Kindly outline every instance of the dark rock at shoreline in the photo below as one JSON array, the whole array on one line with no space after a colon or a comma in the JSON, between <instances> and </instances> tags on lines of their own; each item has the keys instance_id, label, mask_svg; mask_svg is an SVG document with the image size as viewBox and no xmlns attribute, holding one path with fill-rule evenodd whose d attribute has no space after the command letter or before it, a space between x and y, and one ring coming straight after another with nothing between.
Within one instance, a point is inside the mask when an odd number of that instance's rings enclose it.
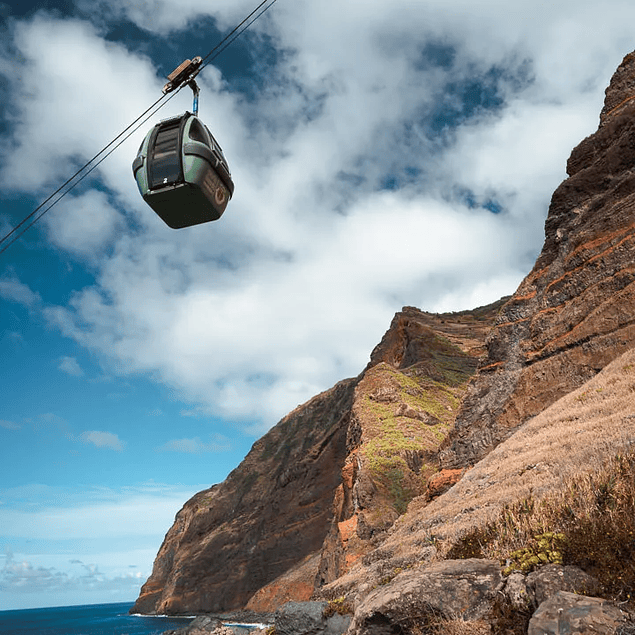
<instances>
[{"instance_id":1,"label":"dark rock at shoreline","mask_svg":"<svg viewBox=\"0 0 635 635\"><path fill-rule=\"evenodd\" d=\"M274 623L274 614L269 615L257 614L246 611L239 611L231 614L226 614L222 616L210 615L201 615L196 617L186 626L179 629L166 631L162 635L209 635L213 633L216 635L235 635L261 631L261 628L255 627L251 630L246 628L246 625L253 624L269 625ZM231 625L241 625L236 627Z\"/></svg>"},{"instance_id":2,"label":"dark rock at shoreline","mask_svg":"<svg viewBox=\"0 0 635 635\"><path fill-rule=\"evenodd\" d=\"M340 635L346 632L351 622L351 615L329 614L327 602L288 602L275 613L275 635Z\"/></svg>"},{"instance_id":3,"label":"dark rock at shoreline","mask_svg":"<svg viewBox=\"0 0 635 635\"><path fill-rule=\"evenodd\" d=\"M223 626L221 620L214 617L203 615L205 616L198 616L186 626L179 629L166 631L162 635L208 635Z\"/></svg>"}]
</instances>

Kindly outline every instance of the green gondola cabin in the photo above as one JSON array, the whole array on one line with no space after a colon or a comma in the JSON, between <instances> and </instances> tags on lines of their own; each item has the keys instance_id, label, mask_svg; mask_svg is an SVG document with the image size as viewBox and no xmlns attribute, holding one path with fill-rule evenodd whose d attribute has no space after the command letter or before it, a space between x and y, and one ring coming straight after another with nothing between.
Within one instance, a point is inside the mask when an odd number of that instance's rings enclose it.
<instances>
[{"instance_id":1,"label":"green gondola cabin","mask_svg":"<svg viewBox=\"0 0 635 635\"><path fill-rule=\"evenodd\" d=\"M229 169L221 148L207 127L194 114L187 112L182 115L161 121L146 136L132 165L134 175L142 197L170 228L177 229L219 219L223 213L234 191L234 186Z\"/></svg>"}]
</instances>

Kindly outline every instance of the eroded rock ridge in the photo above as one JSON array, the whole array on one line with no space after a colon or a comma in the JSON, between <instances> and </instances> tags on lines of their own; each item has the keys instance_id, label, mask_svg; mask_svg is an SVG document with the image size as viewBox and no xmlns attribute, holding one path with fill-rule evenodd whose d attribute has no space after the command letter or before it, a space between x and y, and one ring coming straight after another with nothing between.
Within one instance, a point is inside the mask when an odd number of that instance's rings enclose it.
<instances>
[{"instance_id":1,"label":"eroded rock ridge","mask_svg":"<svg viewBox=\"0 0 635 635\"><path fill-rule=\"evenodd\" d=\"M611 361L632 347L635 340L635 139L635 54L624 57L608 88L598 130L579 144L572 152L567 165L568 178L554 191L545 225L545 243L534 267L502 310L487 340L487 356L481 364L478 376L463 403L452 434L442 455L443 466L450 468L466 467L477 462L521 424L594 376Z\"/></svg>"}]
</instances>

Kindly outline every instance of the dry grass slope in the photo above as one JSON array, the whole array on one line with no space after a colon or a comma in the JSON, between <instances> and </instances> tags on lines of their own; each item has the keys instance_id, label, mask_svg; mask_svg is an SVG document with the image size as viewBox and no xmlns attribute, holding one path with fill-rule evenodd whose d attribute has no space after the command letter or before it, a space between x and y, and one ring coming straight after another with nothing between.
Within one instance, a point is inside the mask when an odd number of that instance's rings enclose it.
<instances>
[{"instance_id":1,"label":"dry grass slope","mask_svg":"<svg viewBox=\"0 0 635 635\"><path fill-rule=\"evenodd\" d=\"M595 469L583 468L569 477L561 490L541 498L531 497L507 506L494 522L470 532L449 550L446 557L475 557L498 558L506 564L505 574L517 569L527 573L549 562L578 566L600 581L602 596L635 607L635 450L629 447L624 453L618 453Z\"/></svg>"},{"instance_id":2,"label":"dry grass slope","mask_svg":"<svg viewBox=\"0 0 635 635\"><path fill-rule=\"evenodd\" d=\"M614 361L581 388L567 395L524 425L464 475L452 489L428 504L423 497L412 500L406 514L396 522L382 546L367 563L375 562L373 569L385 572L392 562L397 568L410 561L411 566L425 565L431 551L441 558L459 554L456 545L462 545L465 555L509 557L513 551L529 547L539 551L563 551L562 557L592 570L602 566L602 554L593 554L593 544L599 531L613 531L621 524L623 544L632 545L631 561L635 555L635 532L628 541L628 531L635 531L635 461L633 457L635 434L635 350L631 350ZM575 523L566 525L566 514L576 519L578 528L575 540L579 552L577 557L553 536L541 536L544 546L539 548L537 534L567 532L571 538ZM600 509L602 518L615 517L614 526L594 524L592 509ZM629 573L622 571L611 584L613 593L624 597L625 587L618 578ZM360 574L368 576L371 572L367 568L364 573L352 571L349 578L339 580L343 591ZM588 535L587 547L582 548L583 535ZM627 521L628 514L619 510L630 510L632 520Z\"/></svg>"}]
</instances>

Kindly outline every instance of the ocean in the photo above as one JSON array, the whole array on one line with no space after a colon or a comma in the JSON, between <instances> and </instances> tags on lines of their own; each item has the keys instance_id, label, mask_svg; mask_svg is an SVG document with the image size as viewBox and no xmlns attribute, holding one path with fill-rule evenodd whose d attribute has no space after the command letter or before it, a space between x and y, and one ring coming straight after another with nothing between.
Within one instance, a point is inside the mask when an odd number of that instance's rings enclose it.
<instances>
[{"instance_id":1,"label":"ocean","mask_svg":"<svg viewBox=\"0 0 635 635\"><path fill-rule=\"evenodd\" d=\"M146 617L127 615L133 603L118 603L78 606L22 610L0 611L0 634L24 635L159 635L167 630L183 627L190 622L192 618Z\"/></svg>"}]
</instances>

